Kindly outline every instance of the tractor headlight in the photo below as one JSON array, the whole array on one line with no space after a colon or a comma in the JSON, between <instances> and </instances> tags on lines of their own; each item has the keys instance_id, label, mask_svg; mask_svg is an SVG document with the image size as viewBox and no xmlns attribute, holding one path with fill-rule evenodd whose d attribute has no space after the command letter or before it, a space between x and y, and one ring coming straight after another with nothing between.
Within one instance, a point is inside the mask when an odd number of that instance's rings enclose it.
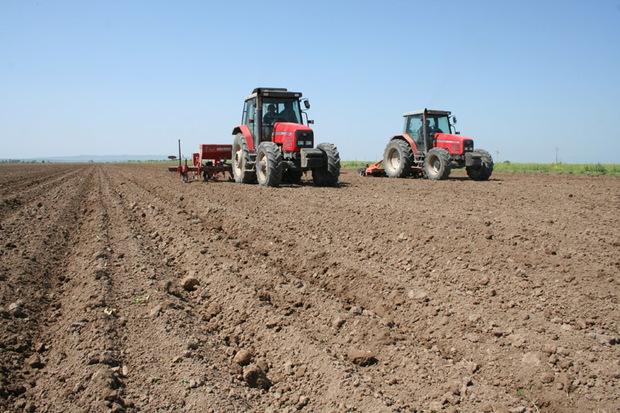
<instances>
[{"instance_id":1,"label":"tractor headlight","mask_svg":"<svg viewBox=\"0 0 620 413\"><path fill-rule=\"evenodd\" d=\"M309 148L313 147L313 131L311 130L298 130L295 132L295 136L296 146L299 148Z\"/></svg>"},{"instance_id":2,"label":"tractor headlight","mask_svg":"<svg viewBox=\"0 0 620 413\"><path fill-rule=\"evenodd\" d=\"M463 151L466 152L473 152L474 148L473 140L464 140L463 143Z\"/></svg>"}]
</instances>

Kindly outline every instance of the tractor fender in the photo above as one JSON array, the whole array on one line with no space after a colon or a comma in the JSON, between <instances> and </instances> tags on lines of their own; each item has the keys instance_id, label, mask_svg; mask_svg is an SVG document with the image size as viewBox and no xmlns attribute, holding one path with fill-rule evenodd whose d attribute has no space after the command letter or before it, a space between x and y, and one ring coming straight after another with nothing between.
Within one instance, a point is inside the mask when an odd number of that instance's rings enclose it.
<instances>
[{"instance_id":1,"label":"tractor fender","mask_svg":"<svg viewBox=\"0 0 620 413\"><path fill-rule=\"evenodd\" d=\"M403 140L407 142L408 142L411 147L414 154L418 153L417 147L414 141L410 136L409 134L401 134L399 135L395 135L389 140L391 141L397 139Z\"/></svg>"},{"instance_id":2,"label":"tractor fender","mask_svg":"<svg viewBox=\"0 0 620 413\"><path fill-rule=\"evenodd\" d=\"M247 146L250 151L255 151L255 149L251 134L249 129L247 125L242 125L235 127L233 130L232 135L236 135L240 133L241 133L245 136Z\"/></svg>"}]
</instances>

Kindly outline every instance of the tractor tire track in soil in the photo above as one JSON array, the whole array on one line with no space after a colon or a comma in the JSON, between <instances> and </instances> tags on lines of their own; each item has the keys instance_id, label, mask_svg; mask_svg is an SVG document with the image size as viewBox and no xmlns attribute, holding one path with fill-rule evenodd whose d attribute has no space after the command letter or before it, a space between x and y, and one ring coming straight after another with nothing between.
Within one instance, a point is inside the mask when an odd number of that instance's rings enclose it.
<instances>
[{"instance_id":1,"label":"tractor tire track in soil","mask_svg":"<svg viewBox=\"0 0 620 413\"><path fill-rule=\"evenodd\" d=\"M616 411L618 400L618 274L620 270L620 189L617 178L510 175L496 174L490 182L473 182L459 175L447 181L363 178L347 170L339 188L316 188L305 178L303 184L270 188L224 182L182 181L160 165L55 165L1 166L0 291L0 411L447 411Z\"/></svg>"}]
</instances>

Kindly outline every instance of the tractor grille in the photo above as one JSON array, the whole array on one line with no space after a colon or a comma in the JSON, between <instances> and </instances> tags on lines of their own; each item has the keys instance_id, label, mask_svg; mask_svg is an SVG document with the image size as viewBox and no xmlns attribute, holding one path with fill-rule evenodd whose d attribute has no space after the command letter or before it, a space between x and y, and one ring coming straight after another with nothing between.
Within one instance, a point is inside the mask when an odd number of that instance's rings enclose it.
<instances>
[{"instance_id":1,"label":"tractor grille","mask_svg":"<svg viewBox=\"0 0 620 413\"><path fill-rule=\"evenodd\" d=\"M295 133L296 148L312 148L314 145L313 134L313 130L297 130Z\"/></svg>"},{"instance_id":2,"label":"tractor grille","mask_svg":"<svg viewBox=\"0 0 620 413\"><path fill-rule=\"evenodd\" d=\"M474 149L474 145L473 140L469 139L465 139L463 142L463 151L466 152L473 152Z\"/></svg>"}]
</instances>

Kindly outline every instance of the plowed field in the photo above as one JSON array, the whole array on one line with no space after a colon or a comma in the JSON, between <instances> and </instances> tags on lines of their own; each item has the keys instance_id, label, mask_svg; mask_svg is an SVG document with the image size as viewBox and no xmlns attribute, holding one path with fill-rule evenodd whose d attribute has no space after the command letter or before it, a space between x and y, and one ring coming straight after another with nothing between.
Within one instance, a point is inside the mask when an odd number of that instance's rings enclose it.
<instances>
[{"instance_id":1,"label":"plowed field","mask_svg":"<svg viewBox=\"0 0 620 413\"><path fill-rule=\"evenodd\" d=\"M345 171L339 188L316 188L304 177L304 184L269 188L223 182L183 181L160 165L101 164L59 165L0 165L0 411L57 412L237 412L400 412L423 411L496 412L615 412L620 404L619 288L620 260L620 179L612 178L494 174L489 182L474 182L457 173L448 181L359 177L353 170Z\"/></svg>"}]
</instances>

